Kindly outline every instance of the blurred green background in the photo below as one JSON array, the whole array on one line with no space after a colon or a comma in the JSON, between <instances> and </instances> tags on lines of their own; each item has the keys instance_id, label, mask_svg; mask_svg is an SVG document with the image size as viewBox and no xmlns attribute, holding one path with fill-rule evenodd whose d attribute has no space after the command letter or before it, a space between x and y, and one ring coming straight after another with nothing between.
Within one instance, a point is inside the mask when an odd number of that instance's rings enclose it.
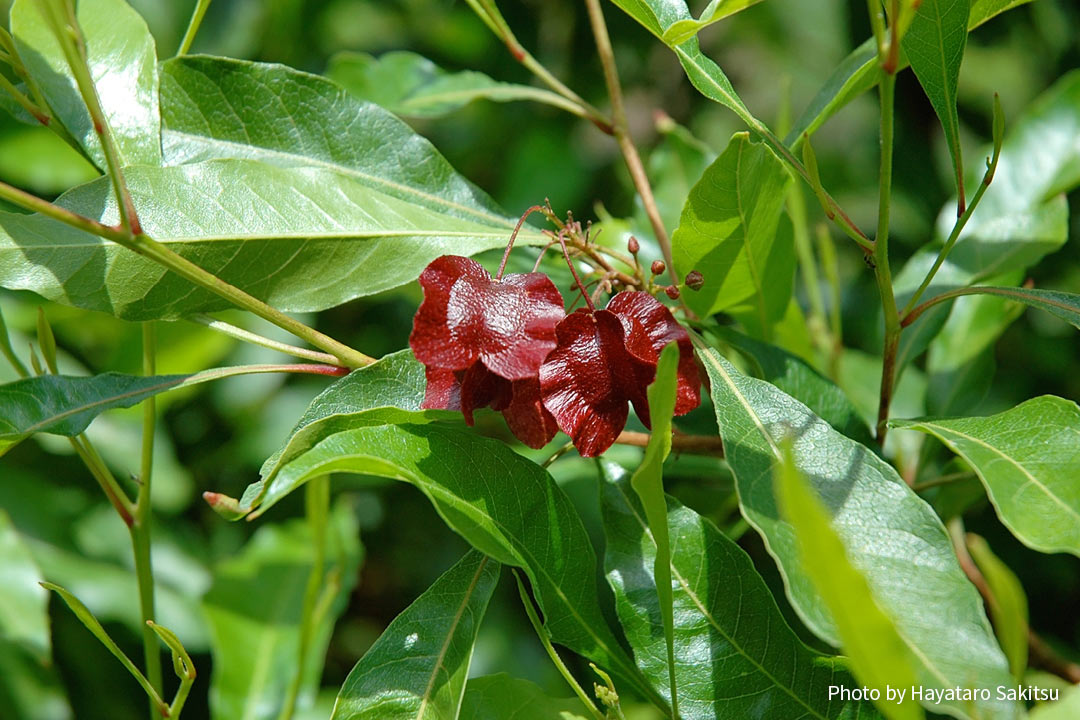
<instances>
[{"instance_id":1,"label":"blurred green background","mask_svg":"<svg viewBox=\"0 0 1080 720\"><path fill-rule=\"evenodd\" d=\"M283 502L256 524L226 524L198 496L206 489L238 496L282 441L323 380L259 376L238 378L165 395L155 477L155 556L163 618L193 650L200 674L184 717L206 718L210 658L196 600L210 583L209 566L237 551L256 526L303 513L299 499ZM214 0L192 51L283 63L319 74L338 51L417 51L447 70L477 69L498 80L530 84L531 78L463 2L447 0ZM514 214L548 196L557 211L573 210L578 219L632 215L634 194L614 141L588 123L543 105L476 102L445 118L411 123L463 173ZM65 441L44 436L15 448L0 464L0 504L35 551L65 576L57 581L98 593L107 627L132 657L142 656L134 627L135 601L126 533ZM754 114L774 124L787 108L797 116L838 62L870 34L864 0L767 0L702 33L703 49L722 66ZM360 582L332 641L323 685L334 689L386 624L467 549L413 487L357 478L337 478L333 488L356 508L366 551ZM1038 0L995 19L971 34L959 85L965 150L974 154L988 136L992 93L1000 94L1007 122L1066 71L1080 66L1080 5L1074 0ZM664 112L718 152L740 126L733 114L696 94L669 51L613 6L605 5L635 138L646 157L659 140L655 113ZM932 109L910 71L897 84L897 145L893 233L894 267L931 237L935 217L952 192L944 139ZM1080 336L1062 321L1030 310L1008 330L996 349L997 380L978 412L995 412L1042 393L1080 399ZM1033 626L1067 655L1080 646L1080 559L1028 551L1002 529L984 501L968 528L986 536L1028 588ZM145 716L145 701L138 688L77 621L53 601L55 668L78 718L120 720ZM606 95L581 2L526 0L500 4L520 42L588 101L606 108ZM861 227L873 226L877 200L877 105L871 94L848 106L814 137L824 182ZM473 665L474 674L503 671L538 682L556 697L569 695L526 622L507 574L485 620ZM0 179L49 198L97 173L47 130L19 124L0 116ZM139 327L104 316L52 305L47 308L70 372L140 371ZM415 285L304 319L373 356L405 347L420 292ZM275 353L237 344L196 325L159 322L159 372L188 372L215 365L275 361ZM879 332L873 278L852 245L840 243L845 344L873 352ZM730 484L719 462L685 460L669 484L687 503L728 523ZM139 410L101 417L89 432L114 467L125 474L137 467ZM151 26L161 58L174 54L195 0L130 0ZM1080 213L1073 213L1069 243L1031 272L1039 286L1080 293ZM595 529L593 470L583 461L557 462L555 472ZM39 299L25 293L0 292L0 299L19 350L31 341ZM48 707L56 682L0 647L0 670ZM740 540L776 589L775 567L753 532ZM226 318L282 340L279 331L234 313ZM11 683L0 683L0 718L13 705ZM635 462L635 451L622 449L626 462ZM8 368L0 368L0 381L13 379Z\"/></svg>"}]
</instances>

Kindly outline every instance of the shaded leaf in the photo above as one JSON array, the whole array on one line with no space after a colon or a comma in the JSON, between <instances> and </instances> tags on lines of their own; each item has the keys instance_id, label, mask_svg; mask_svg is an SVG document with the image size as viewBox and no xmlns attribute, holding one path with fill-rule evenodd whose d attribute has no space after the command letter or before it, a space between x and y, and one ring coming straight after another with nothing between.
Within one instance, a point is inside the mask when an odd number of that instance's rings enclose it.
<instances>
[{"instance_id":1,"label":"shaded leaf","mask_svg":"<svg viewBox=\"0 0 1080 720\"><path fill-rule=\"evenodd\" d=\"M440 117L479 99L501 102L529 100L556 106L574 112L580 112L575 105L554 92L524 85L496 81L482 73L471 70L448 72L423 56L411 52L399 51L385 53L376 58L368 54L347 51L333 55L325 74L359 99L372 102L398 115L410 117Z\"/></svg>"},{"instance_id":2,"label":"shaded leaf","mask_svg":"<svg viewBox=\"0 0 1080 720\"><path fill-rule=\"evenodd\" d=\"M110 372L88 377L49 375L21 379L0 386L0 455L28 436L41 432L69 436L74 436L83 432L96 416L110 409L133 407L144 399L170 390L233 376L281 371L289 366L265 365L213 369L189 375L136 376Z\"/></svg>"},{"instance_id":3,"label":"shaded leaf","mask_svg":"<svg viewBox=\"0 0 1080 720\"><path fill-rule=\"evenodd\" d=\"M446 212L410 201L402 191L385 194L370 184L324 167L280 167L256 160L227 159L163 168L138 166L127 169L126 178L146 233L196 264L282 310L299 312L323 309L409 282L433 259L448 252L469 253L504 245L510 232L495 221L464 218L465 213ZM217 295L198 288L159 265L124 248L42 216L0 213L0 285L12 289L27 289L57 301L130 319L162 319L226 308L230 305ZM105 177L61 196L60 205L110 224L117 222L114 197Z\"/></svg>"},{"instance_id":4,"label":"shaded leaf","mask_svg":"<svg viewBox=\"0 0 1080 720\"><path fill-rule=\"evenodd\" d=\"M794 718L877 718L872 706L829 697L829 685L852 686L853 681L840 660L815 653L804 645L785 623L769 591L745 552L710 522L667 497L667 519L672 541L670 575L675 607L676 662L681 716L686 720L742 720L750 716L764 720L790 720ZM606 462L601 465L603 473L602 505L607 542L605 568L616 597L616 609L641 671L666 695L670 694L666 651L653 570L658 550L644 514L620 468Z\"/></svg>"},{"instance_id":5,"label":"shaded leaf","mask_svg":"<svg viewBox=\"0 0 1080 720\"><path fill-rule=\"evenodd\" d=\"M941 122L953 161L954 176L960 198L964 197L964 175L956 94L962 60L968 32L969 0L923 0L903 37L902 44L912 68Z\"/></svg>"},{"instance_id":6,"label":"shaded leaf","mask_svg":"<svg viewBox=\"0 0 1080 720\"><path fill-rule=\"evenodd\" d=\"M963 292L964 294L983 295L990 295L1021 303L1043 310L1052 314L1080 329L1080 295L1058 291L1018 287L983 287L979 286Z\"/></svg>"},{"instance_id":7,"label":"shaded leaf","mask_svg":"<svg viewBox=\"0 0 1080 720\"><path fill-rule=\"evenodd\" d=\"M586 711L578 698L553 699L545 695L541 688L526 680L512 677L504 673L472 678L466 684L464 699L461 704L459 720L587 720Z\"/></svg>"},{"instance_id":8,"label":"shaded leaf","mask_svg":"<svg viewBox=\"0 0 1080 720\"><path fill-rule=\"evenodd\" d=\"M966 537L967 548L986 581L994 601L988 605L997 637L1009 661L1011 671L1017 680L1021 680L1027 668L1029 637L1027 597L1019 580L1009 567L995 555L984 538L969 533Z\"/></svg>"},{"instance_id":9,"label":"shaded leaf","mask_svg":"<svg viewBox=\"0 0 1080 720\"><path fill-rule=\"evenodd\" d=\"M1060 700L1054 702L1041 704L1032 710L1029 716L1029 720L1073 720L1080 712L1080 687L1073 686L1062 693Z\"/></svg>"},{"instance_id":10,"label":"shaded leaf","mask_svg":"<svg viewBox=\"0 0 1080 720\"><path fill-rule=\"evenodd\" d=\"M911 655L890 618L881 610L865 577L850 562L843 542L832 527L828 512L794 462L789 444L784 445L782 462L776 471L774 491L784 520L789 523L795 535L802 567L823 599L836 623L836 631L853 673L861 685L879 689L883 695L888 688L908 688L916 685ZM883 697L875 704L881 713L892 720L925 717L918 703L909 695L906 701L898 703Z\"/></svg>"},{"instance_id":11,"label":"shaded leaf","mask_svg":"<svg viewBox=\"0 0 1080 720\"><path fill-rule=\"evenodd\" d=\"M1080 475L1080 408L1073 402L1052 396L1042 396L1027 401L1007 411L986 417L942 419L892 420L890 426L917 430L934 435L969 463L982 480L1001 521L1026 545L1042 552L1068 552L1080 556L1080 488L1075 481Z\"/></svg>"},{"instance_id":12,"label":"shaded leaf","mask_svg":"<svg viewBox=\"0 0 1080 720\"><path fill-rule=\"evenodd\" d=\"M672 237L672 251L680 276L696 268L704 277L704 285L699 291L684 293L684 300L701 316L724 310L748 312L760 317L761 325L766 327L783 315L791 290L790 276L793 272L791 236L777 233L783 206L785 189L790 182L790 176L780 161L763 142L751 140L748 133L737 133L722 154L708 168L692 190L683 210L679 225Z\"/></svg>"},{"instance_id":13,"label":"shaded leaf","mask_svg":"<svg viewBox=\"0 0 1080 720\"><path fill-rule=\"evenodd\" d=\"M55 668L46 666L28 652L11 643L0 640L0 715L25 720L71 720L73 713Z\"/></svg>"},{"instance_id":14,"label":"shaded leaf","mask_svg":"<svg viewBox=\"0 0 1080 720\"><path fill-rule=\"evenodd\" d=\"M656 697L646 686L608 628L601 612L595 576L595 555L575 508L545 470L515 453L503 443L440 425L399 424L351 429L323 438L307 451L281 467L266 491L260 508L264 510L310 479L331 472L355 472L409 482L425 494L447 525L477 549L506 565L524 568L535 592L553 640L618 673L647 697Z\"/></svg>"},{"instance_id":15,"label":"shaded leaf","mask_svg":"<svg viewBox=\"0 0 1080 720\"><path fill-rule=\"evenodd\" d=\"M474 549L438 579L418 598L396 617L351 671L339 692L331 720L406 720L456 720L459 716L477 632L499 576L499 564Z\"/></svg>"},{"instance_id":16,"label":"shaded leaf","mask_svg":"<svg viewBox=\"0 0 1080 720\"><path fill-rule=\"evenodd\" d=\"M971 0L971 5L968 25L968 29L972 30L988 20L1003 12L1028 3L1033 0Z\"/></svg>"},{"instance_id":17,"label":"shaded leaf","mask_svg":"<svg viewBox=\"0 0 1080 720\"><path fill-rule=\"evenodd\" d=\"M161 157L157 65L154 41L142 17L123 0L81 0L76 5L77 19L85 39L88 62L107 121L116 141L122 164L160 165ZM10 19L12 32L20 58L58 118L100 169L105 167L104 152L85 105L60 46L42 12L41 4L35 0L19 0L12 5Z\"/></svg>"},{"instance_id":18,"label":"shaded leaf","mask_svg":"<svg viewBox=\"0 0 1080 720\"><path fill-rule=\"evenodd\" d=\"M211 636L212 673L210 683L210 702L212 718L259 720L277 717L297 668L304 596L315 553L309 524L298 519L275 525L263 525L237 554L222 562L214 571L214 584L202 600ZM329 609L313 629L298 704L301 708L314 700L331 631L355 584L361 555L355 516L346 505L338 505L329 516L326 541L327 577L322 587L330 587L333 593Z\"/></svg>"},{"instance_id":19,"label":"shaded leaf","mask_svg":"<svg viewBox=\"0 0 1080 720\"><path fill-rule=\"evenodd\" d=\"M821 374L802 359L777 346L765 343L725 327L716 325L708 327L708 331L736 349L739 353L751 361L756 371L755 375L771 383L804 404L816 415L822 418L840 432L858 442L869 445L873 440L869 428L856 407L841 388Z\"/></svg>"},{"instance_id":20,"label":"shaded leaf","mask_svg":"<svg viewBox=\"0 0 1080 720\"><path fill-rule=\"evenodd\" d=\"M841 435L797 401L766 382L744 376L713 350L703 348L699 353L712 382L712 396L729 466L733 471L744 517L762 535L784 578L787 594L797 613L817 636L834 645L839 643L834 619L799 561L790 524L779 519L771 479L781 459L780 442L791 435L796 466L805 475L833 518L833 525L855 567L864 574L881 608L892 618L910 650L919 659L918 682L925 687L990 687L1011 682L1006 661L994 640L977 593L960 568L947 533L936 513L903 482L893 467L861 445ZM969 718L976 711L985 720L1016 717L1021 709L1014 703L993 698L976 702L971 710L965 702L945 702L950 713Z\"/></svg>"}]
</instances>

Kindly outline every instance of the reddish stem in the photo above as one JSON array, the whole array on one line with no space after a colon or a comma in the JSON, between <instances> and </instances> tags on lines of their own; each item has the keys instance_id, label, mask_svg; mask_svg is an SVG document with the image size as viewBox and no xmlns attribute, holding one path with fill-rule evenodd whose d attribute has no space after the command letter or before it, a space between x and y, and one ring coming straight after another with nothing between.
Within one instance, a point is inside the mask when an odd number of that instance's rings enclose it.
<instances>
[{"instance_id":1,"label":"reddish stem","mask_svg":"<svg viewBox=\"0 0 1080 720\"><path fill-rule=\"evenodd\" d=\"M496 276L496 281L501 280L508 259L518 233L528 216L535 212L542 211L543 208L539 205L534 205L525 211L519 220L510 238L505 251Z\"/></svg>"},{"instance_id":2,"label":"reddish stem","mask_svg":"<svg viewBox=\"0 0 1080 720\"><path fill-rule=\"evenodd\" d=\"M591 312L595 312L596 308L576 270L569 255L565 240L565 232L561 229L556 237L561 247L568 266Z\"/></svg>"}]
</instances>

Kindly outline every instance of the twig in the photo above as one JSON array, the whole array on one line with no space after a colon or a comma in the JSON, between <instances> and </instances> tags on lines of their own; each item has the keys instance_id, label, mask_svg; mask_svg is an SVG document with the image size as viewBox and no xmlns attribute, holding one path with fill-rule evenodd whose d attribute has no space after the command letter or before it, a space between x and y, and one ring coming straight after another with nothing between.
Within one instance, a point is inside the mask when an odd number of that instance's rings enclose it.
<instances>
[{"instance_id":1,"label":"twig","mask_svg":"<svg viewBox=\"0 0 1080 720\"><path fill-rule=\"evenodd\" d=\"M217 319L205 314L197 314L185 318L194 323L199 324L236 339L292 356L326 364L337 364L337 359L332 355L291 345L277 341Z\"/></svg>"},{"instance_id":2,"label":"twig","mask_svg":"<svg viewBox=\"0 0 1080 720\"><path fill-rule=\"evenodd\" d=\"M723 458L724 450L722 439L718 436L691 435L675 432L672 438L672 451L713 455ZM642 447L646 447L650 437L649 433L623 430L617 437L614 443Z\"/></svg>"},{"instance_id":3,"label":"twig","mask_svg":"<svg viewBox=\"0 0 1080 720\"><path fill-rule=\"evenodd\" d=\"M194 40L211 0L198 0L179 48L177 52L177 56L182 56L187 54Z\"/></svg>"},{"instance_id":4,"label":"twig","mask_svg":"<svg viewBox=\"0 0 1080 720\"><path fill-rule=\"evenodd\" d=\"M901 328L892 281L888 253L889 220L891 196L894 122L895 74L885 73L879 82L881 125L881 145L878 222L873 251L874 272L884 314L884 332L883 361L876 432L877 442L884 444L887 431L887 423L895 382L896 364Z\"/></svg>"}]
</instances>

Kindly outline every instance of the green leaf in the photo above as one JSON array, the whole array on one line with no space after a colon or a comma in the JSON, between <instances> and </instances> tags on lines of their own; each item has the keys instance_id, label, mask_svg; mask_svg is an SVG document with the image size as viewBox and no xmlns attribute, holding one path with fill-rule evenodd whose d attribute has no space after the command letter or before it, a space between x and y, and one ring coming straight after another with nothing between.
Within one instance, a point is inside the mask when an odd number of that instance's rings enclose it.
<instances>
[{"instance_id":1,"label":"green leaf","mask_svg":"<svg viewBox=\"0 0 1080 720\"><path fill-rule=\"evenodd\" d=\"M76 5L77 18L85 39L88 62L107 121L116 141L122 164L160 165L161 157L157 64L154 41L142 17L123 0L81 0ZM18 0L12 5L10 16L11 29L20 58L58 118L100 169L105 167L104 151L64 55L44 16L38 0Z\"/></svg>"},{"instance_id":2,"label":"green leaf","mask_svg":"<svg viewBox=\"0 0 1080 720\"><path fill-rule=\"evenodd\" d=\"M59 375L45 375L17 380L0 386L0 456L29 435L41 432L74 437L84 431L95 417L110 409L133 407L144 399L166 391L214 380L241 375L283 371L288 365L262 365L213 369L189 375L135 376L111 372L87 377L75 377Z\"/></svg>"},{"instance_id":3,"label":"green leaf","mask_svg":"<svg viewBox=\"0 0 1080 720\"><path fill-rule=\"evenodd\" d=\"M1080 476L1080 456L1077 452L1077 439L1080 434L1080 408L1073 402L1052 396L1042 396L1027 401L1007 411L992 416L946 419L892 420L890 426L918 430L935 436L969 463L982 480L1000 519L1022 543L1042 552L1069 552L1080 557L1080 488L1074 480Z\"/></svg>"},{"instance_id":4,"label":"green leaf","mask_svg":"<svg viewBox=\"0 0 1080 720\"><path fill-rule=\"evenodd\" d=\"M874 38L868 38L848 55L837 67L800 116L784 142L790 147L795 147L804 132L811 135L832 116L855 98L877 86L881 76L881 68L877 61L878 53ZM972 30L999 14L1032 0L972 0L968 22L968 30ZM898 72L909 65L902 44Z\"/></svg>"},{"instance_id":5,"label":"green leaf","mask_svg":"<svg viewBox=\"0 0 1080 720\"><path fill-rule=\"evenodd\" d=\"M331 58L326 75L359 99L374 103L399 116L429 118L444 116L480 98L500 102L527 100L545 103L579 114L577 106L551 91L518 84L499 82L478 71L447 72L423 56L405 51L388 52L376 58L368 54L346 51L337 54Z\"/></svg>"},{"instance_id":6,"label":"green leaf","mask_svg":"<svg viewBox=\"0 0 1080 720\"><path fill-rule=\"evenodd\" d=\"M865 577L852 565L842 541L832 526L829 513L794 462L790 442L785 441L782 462L775 472L774 488L782 518L790 525L794 533L802 566L836 622L836 631L853 673L861 685L880 690L882 697L874 704L890 720L916 719L925 717L918 703L910 696L904 701L896 702L886 697L888 688L913 688L916 684L911 654L890 618L881 610Z\"/></svg>"},{"instance_id":7,"label":"green leaf","mask_svg":"<svg viewBox=\"0 0 1080 720\"><path fill-rule=\"evenodd\" d=\"M13 644L0 640L0 715L21 720L71 720L74 716L57 673L55 665L45 665L28 652Z\"/></svg>"},{"instance_id":8,"label":"green leaf","mask_svg":"<svg viewBox=\"0 0 1080 720\"><path fill-rule=\"evenodd\" d=\"M175 58L162 64L162 147L167 165L219 158L247 158L287 167L316 167L337 171L356 184L443 216L463 219L492 229L506 238L516 224L484 193L458 174L430 143L389 112L369 102L358 100L330 80L282 66L203 56ZM244 97L243 103L232 102L237 97ZM385 266L371 265L381 273Z\"/></svg>"},{"instance_id":9,"label":"green leaf","mask_svg":"<svg viewBox=\"0 0 1080 720\"><path fill-rule=\"evenodd\" d=\"M43 661L50 656L51 646L48 612L48 594L39 584L42 576L29 550L20 537L7 512L0 508L0 642L9 642L17 644L33 653L37 659Z\"/></svg>"},{"instance_id":10,"label":"green leaf","mask_svg":"<svg viewBox=\"0 0 1080 720\"><path fill-rule=\"evenodd\" d=\"M1021 680L1027 668L1029 637L1027 597L1019 580L1009 567L995 555L983 537L969 533L966 537L967 548L987 583L994 601L988 605L997 637L1009 661L1011 671L1017 680Z\"/></svg>"},{"instance_id":11,"label":"green leaf","mask_svg":"<svg viewBox=\"0 0 1080 720\"><path fill-rule=\"evenodd\" d=\"M712 396L728 463L734 474L743 516L763 537L782 574L791 604L813 633L833 645L839 644L835 621L798 558L791 526L779 519L771 478L782 457L779 450L782 439L795 433L793 451L797 468L806 476L832 516L833 525L855 567L864 574L877 601L895 623L911 652L919 659L918 682L925 687L994 687L1011 682L1006 661L994 640L977 593L960 568L945 528L932 509L903 482L892 466L861 445L841 435L797 401L766 382L744 376L713 350L703 348L699 353L711 380ZM1020 709L1015 703L993 698L974 702L973 711L966 702L946 702L941 706L958 717L972 718L975 711L985 720L1017 717Z\"/></svg>"},{"instance_id":12,"label":"green leaf","mask_svg":"<svg viewBox=\"0 0 1080 720\"><path fill-rule=\"evenodd\" d=\"M468 681L458 720L587 720L586 712L578 698L551 699L535 684L526 680L512 677L504 673L473 678Z\"/></svg>"},{"instance_id":13,"label":"green leaf","mask_svg":"<svg viewBox=\"0 0 1080 720\"><path fill-rule=\"evenodd\" d=\"M1032 710L1029 716L1029 720L1074 720L1080 713L1080 688L1074 686L1062 693L1061 699L1055 702L1041 704Z\"/></svg>"},{"instance_id":14,"label":"green leaf","mask_svg":"<svg viewBox=\"0 0 1080 720\"><path fill-rule=\"evenodd\" d=\"M314 398L291 432L285 445L264 463L261 473L264 480L252 486L259 488L272 480L278 468L309 449L325 437L354 427L395 423L422 423L429 419L452 417L454 413L435 410L420 410L426 388L425 367L416 361L410 350L403 350L385 356L373 364L355 371L333 383ZM249 509L259 504L256 490L250 496L247 492L240 505Z\"/></svg>"},{"instance_id":15,"label":"green leaf","mask_svg":"<svg viewBox=\"0 0 1080 720\"><path fill-rule=\"evenodd\" d=\"M680 45L692 38L704 28L761 1L759 0L712 0L703 10L698 19L678 20L667 27L661 38L667 45L672 46Z\"/></svg>"},{"instance_id":16,"label":"green leaf","mask_svg":"<svg viewBox=\"0 0 1080 720\"><path fill-rule=\"evenodd\" d=\"M1080 329L1080 295L1058 291L1016 287L984 287L980 286L964 290L961 294L968 295L990 295L1021 303L1043 310L1052 314Z\"/></svg>"},{"instance_id":17,"label":"green leaf","mask_svg":"<svg viewBox=\"0 0 1080 720\"><path fill-rule=\"evenodd\" d=\"M456 720L459 716L477 633L499 576L499 564L475 550L470 552L437 580L393 621L351 671L339 692L331 720Z\"/></svg>"},{"instance_id":18,"label":"green leaf","mask_svg":"<svg viewBox=\"0 0 1080 720\"><path fill-rule=\"evenodd\" d=\"M923 0L903 37L902 44L912 68L941 122L952 158L955 178L960 198L964 197L964 172L957 105L957 85L968 32L969 0Z\"/></svg>"},{"instance_id":19,"label":"green leaf","mask_svg":"<svg viewBox=\"0 0 1080 720\"><path fill-rule=\"evenodd\" d=\"M641 464L631 477L630 484L640 500L645 512L650 532L656 544L656 551L653 565L656 589L666 646L669 676L668 691L674 717L679 717L674 642L674 629L670 547L666 504L663 481L663 465L671 450L672 420L676 399L677 366L679 359L679 349L676 343L669 343L662 351L658 360L655 380L647 388L648 404L652 421L651 433Z\"/></svg>"},{"instance_id":20,"label":"green leaf","mask_svg":"<svg viewBox=\"0 0 1080 720\"><path fill-rule=\"evenodd\" d=\"M296 673L300 643L302 606L315 552L310 525L297 518L282 524L262 526L241 550L215 568L213 585L202 601L211 636L212 673L210 683L210 703L212 718L258 720L277 718L289 685ZM314 629L305 664L305 673L298 704L302 707L314 700L333 624L346 605L356 580L361 554L356 521L351 509L342 503L330 514L326 543L327 577L323 586L332 588L331 605Z\"/></svg>"},{"instance_id":21,"label":"green leaf","mask_svg":"<svg viewBox=\"0 0 1080 720\"><path fill-rule=\"evenodd\" d=\"M675 605L676 669L679 680L681 717L685 720L743 720L748 717L771 720L878 717L871 706L829 697L829 686L854 687L840 659L821 655L807 648L785 623L774 600L746 553L709 521L667 497L667 522L672 536L671 583ZM602 499L606 544L605 569L615 594L617 614L643 673L667 696L669 692L667 662L653 570L658 549L637 499L632 496L622 469L604 461Z\"/></svg>"},{"instance_id":22,"label":"green leaf","mask_svg":"<svg viewBox=\"0 0 1080 720\"><path fill-rule=\"evenodd\" d=\"M756 376L771 383L807 406L814 414L823 419L840 432L858 442L868 444L874 442L867 424L862 418L859 411L842 389L800 358L779 347L765 343L722 326L715 325L707 328L708 332L718 337L722 342L732 346L752 363Z\"/></svg>"},{"instance_id":23,"label":"green leaf","mask_svg":"<svg viewBox=\"0 0 1080 720\"><path fill-rule=\"evenodd\" d=\"M595 574L595 554L572 503L544 469L517 454L500 442L441 425L400 424L350 429L330 435L282 467L266 491L261 508L266 509L311 478L333 472L354 472L409 482L425 494L447 525L477 549L504 564L525 569L553 640L618 673L647 697L657 697L645 685L607 626L601 611Z\"/></svg>"},{"instance_id":24,"label":"green leaf","mask_svg":"<svg viewBox=\"0 0 1080 720\"><path fill-rule=\"evenodd\" d=\"M403 199L407 194L393 190L386 193L356 177L321 167L280 167L257 160L227 159L164 168L132 167L125 173L145 233L198 265L280 309L299 312L323 309L413 281L430 261L444 253L467 254L505 245L510 231L497 222L471 220ZM159 265L120 246L42 216L0 213L0 285L12 289L27 289L57 301L134 320L162 319L226 308L229 303L213 293L199 289ZM63 195L60 205L113 225L117 220L114 200L106 177ZM525 243L543 237L530 232Z\"/></svg>"},{"instance_id":25,"label":"green leaf","mask_svg":"<svg viewBox=\"0 0 1080 720\"><path fill-rule=\"evenodd\" d=\"M751 140L747 132L734 135L726 150L716 159L693 188L684 206L679 225L672 238L673 255L680 277L695 269L704 275L704 285L698 292L685 292L684 299L701 316L720 311L752 312L764 328L783 315L790 295L793 251L790 233L778 233L785 192L791 178L781 162L763 142Z\"/></svg>"}]
</instances>

